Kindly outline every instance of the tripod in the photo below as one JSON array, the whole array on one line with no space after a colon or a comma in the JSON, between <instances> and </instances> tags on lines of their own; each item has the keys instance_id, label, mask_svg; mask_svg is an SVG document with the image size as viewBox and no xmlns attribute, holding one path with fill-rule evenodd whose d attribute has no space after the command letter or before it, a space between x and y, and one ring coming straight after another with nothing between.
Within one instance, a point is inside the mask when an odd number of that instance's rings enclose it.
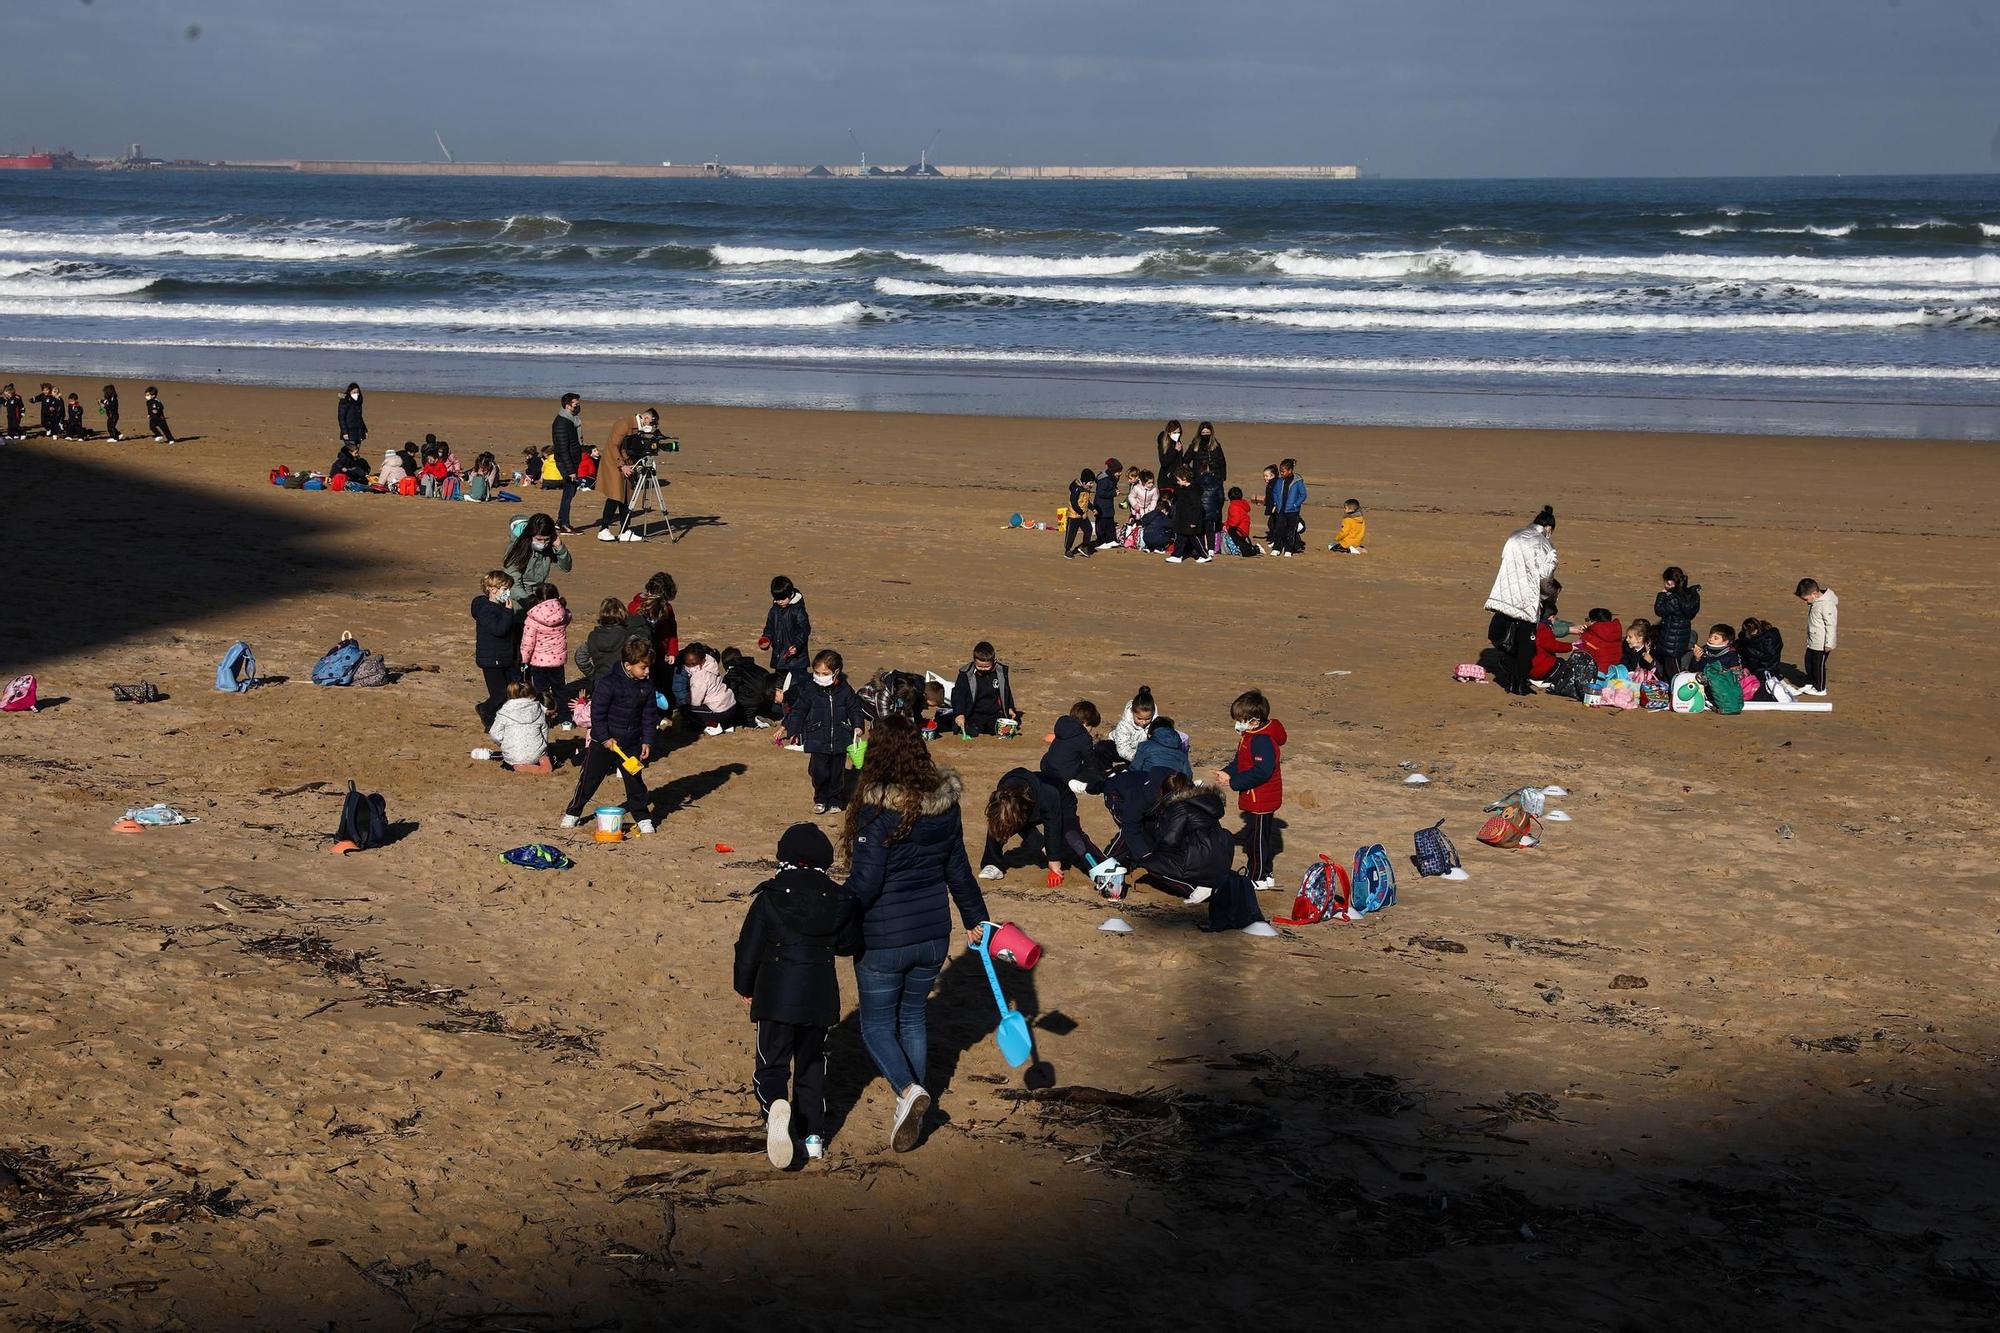
<instances>
[{"instance_id":1,"label":"tripod","mask_svg":"<svg viewBox=\"0 0 2000 1333\"><path fill-rule=\"evenodd\" d=\"M632 529L634 517L649 506L656 509L667 528L670 540L676 540L664 495L664 484L658 477L656 467L649 458L634 472L632 489L621 525L621 534Z\"/></svg>"}]
</instances>

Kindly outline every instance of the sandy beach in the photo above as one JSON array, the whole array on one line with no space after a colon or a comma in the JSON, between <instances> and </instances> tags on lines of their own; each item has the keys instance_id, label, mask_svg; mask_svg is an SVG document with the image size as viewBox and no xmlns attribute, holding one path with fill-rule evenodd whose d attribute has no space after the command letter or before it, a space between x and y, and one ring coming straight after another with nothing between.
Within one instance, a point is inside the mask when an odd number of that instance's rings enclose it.
<instances>
[{"instance_id":1,"label":"sandy beach","mask_svg":"<svg viewBox=\"0 0 2000 1333\"><path fill-rule=\"evenodd\" d=\"M37 441L0 446L15 556L0 671L36 673L47 710L0 717L0 1151L0 1325L75 1328L891 1327L1054 1320L1325 1327L1330 1313L1432 1327L1477 1301L1492 1326L1648 1329L1781 1317L1792 1327L1985 1326L2000 1310L1991 1119L2000 1072L1990 766L2000 707L1975 672L2000 632L2000 457L1991 444L1217 424L1236 485L1290 455L1312 489L1306 558L1173 566L1123 551L1065 563L1059 534L1008 531L1009 513L1052 519L1067 478L1110 457L1151 467L1158 424L659 407L684 450L663 460L682 537L624 546L580 539L560 588L577 615L670 570L682 639L753 648L773 574L790 574L856 679L883 667L951 673L984 637L1011 663L1030 738L939 743L965 780L967 816L1076 698L1115 714L1142 682L1191 735L1198 771L1232 753L1228 701L1255 685L1288 727L1280 913L1309 860L1381 841L1398 861L1401 902L1375 918L1257 938L1199 933L1200 912L1142 890L1120 908L1133 934L1100 933L1110 905L1017 867L987 897L1048 949L1040 968L1002 979L1035 1030L1043 1083L1122 1095L1029 1095L993 1047L994 1010L977 961L955 955L930 1013L940 1121L916 1153L888 1152L889 1094L859 1045L845 966L828 1164L781 1176L762 1159L743 1004L729 992L729 949L781 829L810 812L804 762L753 731L673 741L647 772L663 817L655 837L609 848L555 827L575 771L526 777L466 758L482 740L468 603L504 551L508 519L544 508L278 490L269 469L323 469L334 453L333 392L162 384L182 444ZM1767 617L1803 652L1802 575L1836 588L1844 613L1829 714L1690 717L1605 711L1450 680L1484 645L1484 600L1503 540L1546 503L1556 509L1565 613L1649 614L1662 565L1681 564L1704 589L1703 623ZM466 458L545 443L554 402L380 393L369 394L370 450L435 431ZM1523 783L1561 783L1571 816L1530 852L1477 846L1482 804ZM348 780L385 795L397 841L345 859L323 849ZM386 689L314 689L309 668L344 630L405 671ZM1408 864L1412 832L1445 818L1472 878L1420 881ZM281 683L237 697L211 688L216 659L238 638ZM756 1135L747 1152L662 1150L689 1121ZM512 869L498 853L529 840L561 845L579 864L560 875ZM1368 555L1327 555L1343 497L1369 510ZM119 813L161 800L199 823L115 836ZM149 678L168 699L117 705L106 685ZM586 440L640 404L587 402Z\"/></svg>"}]
</instances>

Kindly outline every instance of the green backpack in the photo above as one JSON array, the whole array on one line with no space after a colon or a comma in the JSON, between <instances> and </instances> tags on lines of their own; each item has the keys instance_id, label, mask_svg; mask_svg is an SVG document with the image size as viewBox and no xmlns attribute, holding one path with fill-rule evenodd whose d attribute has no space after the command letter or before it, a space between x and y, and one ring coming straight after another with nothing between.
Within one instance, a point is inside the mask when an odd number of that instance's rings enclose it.
<instances>
[{"instance_id":1,"label":"green backpack","mask_svg":"<svg viewBox=\"0 0 2000 1333\"><path fill-rule=\"evenodd\" d=\"M1711 664L1703 668L1702 677L1713 711L1725 715L1740 714L1745 706L1742 685L1736 675L1717 664Z\"/></svg>"}]
</instances>

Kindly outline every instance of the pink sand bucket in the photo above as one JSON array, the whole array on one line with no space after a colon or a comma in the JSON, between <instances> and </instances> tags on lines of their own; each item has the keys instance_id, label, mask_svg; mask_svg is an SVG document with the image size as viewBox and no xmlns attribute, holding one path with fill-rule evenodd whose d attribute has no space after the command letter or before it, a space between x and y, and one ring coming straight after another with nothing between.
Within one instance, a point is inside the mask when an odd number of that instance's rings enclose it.
<instances>
[{"instance_id":1,"label":"pink sand bucket","mask_svg":"<svg viewBox=\"0 0 2000 1333\"><path fill-rule=\"evenodd\" d=\"M1042 947L1011 921L989 927L992 934L987 946L993 957L1012 964L1024 970L1033 970L1042 954Z\"/></svg>"}]
</instances>

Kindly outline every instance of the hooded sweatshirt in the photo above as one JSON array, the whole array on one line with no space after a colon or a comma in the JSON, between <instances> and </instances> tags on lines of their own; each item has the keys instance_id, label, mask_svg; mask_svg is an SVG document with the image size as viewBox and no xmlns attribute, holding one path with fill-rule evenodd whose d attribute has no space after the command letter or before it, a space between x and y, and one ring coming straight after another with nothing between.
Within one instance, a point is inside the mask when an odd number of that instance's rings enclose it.
<instances>
[{"instance_id":1,"label":"hooded sweatshirt","mask_svg":"<svg viewBox=\"0 0 2000 1333\"><path fill-rule=\"evenodd\" d=\"M737 993L751 998L750 1019L826 1027L839 1023L841 1015L836 956L856 956L862 945L860 904L823 870L786 866L756 889L735 947L734 986Z\"/></svg>"},{"instance_id":2,"label":"hooded sweatshirt","mask_svg":"<svg viewBox=\"0 0 2000 1333\"><path fill-rule=\"evenodd\" d=\"M635 635L634 625L629 621L612 624L600 624L591 630L584 644L576 651L575 664L587 679L595 680L614 667L622 663L622 650L624 642Z\"/></svg>"},{"instance_id":3,"label":"hooded sweatshirt","mask_svg":"<svg viewBox=\"0 0 2000 1333\"><path fill-rule=\"evenodd\" d=\"M508 699L497 712L489 734L499 748L502 760L510 765L533 765L546 754L548 734L547 714L541 702L534 698Z\"/></svg>"},{"instance_id":4,"label":"hooded sweatshirt","mask_svg":"<svg viewBox=\"0 0 2000 1333\"><path fill-rule=\"evenodd\" d=\"M1358 509L1353 513L1344 516L1335 540L1336 544L1351 549L1365 544L1366 528L1366 518L1364 513Z\"/></svg>"},{"instance_id":5,"label":"hooded sweatshirt","mask_svg":"<svg viewBox=\"0 0 2000 1333\"><path fill-rule=\"evenodd\" d=\"M567 629L571 621L569 610L559 599L551 598L536 604L526 614L523 621L519 658L524 665L540 668L559 668L565 665L568 656Z\"/></svg>"},{"instance_id":6,"label":"hooded sweatshirt","mask_svg":"<svg viewBox=\"0 0 2000 1333\"><path fill-rule=\"evenodd\" d=\"M1809 651L1832 652L1836 649L1839 600L1832 589L1827 588L1810 604L1807 620L1806 646Z\"/></svg>"},{"instance_id":7,"label":"hooded sweatshirt","mask_svg":"<svg viewBox=\"0 0 2000 1333\"><path fill-rule=\"evenodd\" d=\"M709 655L687 669L689 702L691 708L714 713L723 713L734 707L736 700L734 694L724 682L722 668L717 658Z\"/></svg>"},{"instance_id":8,"label":"hooded sweatshirt","mask_svg":"<svg viewBox=\"0 0 2000 1333\"><path fill-rule=\"evenodd\" d=\"M1182 736L1171 728L1159 728L1152 732L1138 748L1131 765L1135 771L1144 772L1159 770L1174 771L1191 778L1192 772L1187 749Z\"/></svg>"},{"instance_id":9,"label":"hooded sweatshirt","mask_svg":"<svg viewBox=\"0 0 2000 1333\"><path fill-rule=\"evenodd\" d=\"M1040 763L1040 774L1056 787L1066 790L1070 781L1082 782L1091 791L1101 790L1105 774L1096 756L1092 736L1074 717L1066 714L1057 719L1053 732L1053 738Z\"/></svg>"},{"instance_id":10,"label":"hooded sweatshirt","mask_svg":"<svg viewBox=\"0 0 2000 1333\"><path fill-rule=\"evenodd\" d=\"M1280 750L1289 738L1283 724L1272 718L1261 727L1241 733L1236 758L1222 770L1228 775L1230 788L1238 793L1239 808L1246 813L1264 814L1277 811L1282 806L1282 778L1280 770Z\"/></svg>"},{"instance_id":11,"label":"hooded sweatshirt","mask_svg":"<svg viewBox=\"0 0 2000 1333\"><path fill-rule=\"evenodd\" d=\"M406 478L408 474L399 451L393 449L386 449L379 472L379 482L384 486L393 488L397 483Z\"/></svg>"}]
</instances>

